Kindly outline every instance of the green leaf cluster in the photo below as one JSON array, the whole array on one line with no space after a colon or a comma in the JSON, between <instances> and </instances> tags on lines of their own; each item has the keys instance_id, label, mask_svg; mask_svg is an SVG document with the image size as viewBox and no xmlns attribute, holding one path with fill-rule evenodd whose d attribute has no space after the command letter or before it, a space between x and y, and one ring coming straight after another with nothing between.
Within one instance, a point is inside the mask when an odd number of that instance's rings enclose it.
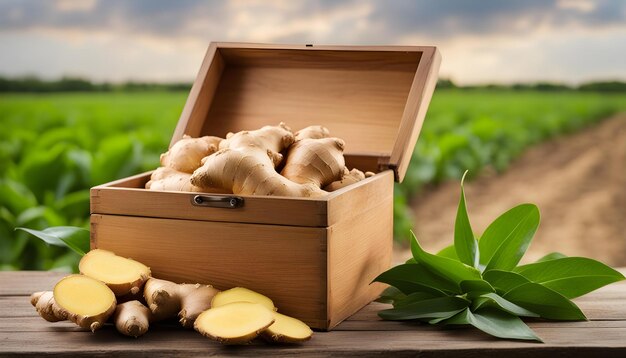
<instances>
[{"instance_id":1,"label":"green leaf cluster","mask_svg":"<svg viewBox=\"0 0 626 358\"><path fill-rule=\"evenodd\" d=\"M39 232L49 227L72 226L89 229L89 189L93 186L155 168L159 162L159 155L167 146L187 93L109 93L6 94L0 98L0 229L0 270L51 270L76 271L80 256L77 252L54 244L49 240L33 240L27 231L14 229L20 227Z\"/></svg>"},{"instance_id":2,"label":"green leaf cluster","mask_svg":"<svg viewBox=\"0 0 626 358\"><path fill-rule=\"evenodd\" d=\"M379 311L380 318L391 320L416 320L430 324L449 325L471 325L486 333L499 338L542 341L519 317L537 317L556 320L586 320L585 315L571 299L578 297L608 284L625 279L622 274L596 260L580 257L570 257L557 253L549 254L534 263L518 266L540 223L539 209L533 204L518 205L501 215L491 223L479 239L474 235L468 215L462 179L460 199L455 223L454 244L434 254L424 251L413 233L411 244L412 259L379 275L374 281L390 284L378 301L393 304L393 308Z\"/></svg>"}]
</instances>

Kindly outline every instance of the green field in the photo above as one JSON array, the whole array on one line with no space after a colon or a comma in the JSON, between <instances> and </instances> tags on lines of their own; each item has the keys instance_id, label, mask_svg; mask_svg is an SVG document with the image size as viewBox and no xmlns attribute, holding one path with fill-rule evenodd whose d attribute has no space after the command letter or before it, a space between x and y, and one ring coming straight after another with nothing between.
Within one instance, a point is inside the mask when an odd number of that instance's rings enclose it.
<instances>
[{"instance_id":1,"label":"green field","mask_svg":"<svg viewBox=\"0 0 626 358\"><path fill-rule=\"evenodd\" d=\"M41 229L51 226L68 225L88 227L89 201L89 188L94 185L155 168L158 164L159 154L166 148L188 92L164 92L122 93L115 92L90 94L3 94L0 98L0 269L72 269L78 257L62 248L50 247L22 232L15 232L14 227L20 226ZM396 187L396 233L400 240L411 225L406 209L406 200L426 184L459 178L466 168L474 176L487 166L501 171L526 148L553 136L578 130L616 112L626 110L626 95L573 92L545 92L466 90L440 90L435 94L405 181Z\"/></svg>"}]
</instances>

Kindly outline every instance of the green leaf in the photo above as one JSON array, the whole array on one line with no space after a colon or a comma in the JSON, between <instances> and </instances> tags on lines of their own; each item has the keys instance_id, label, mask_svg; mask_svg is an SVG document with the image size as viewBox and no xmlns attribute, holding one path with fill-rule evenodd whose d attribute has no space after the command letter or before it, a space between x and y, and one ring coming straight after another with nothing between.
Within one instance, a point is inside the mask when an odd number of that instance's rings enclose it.
<instances>
[{"instance_id":1,"label":"green leaf","mask_svg":"<svg viewBox=\"0 0 626 358\"><path fill-rule=\"evenodd\" d=\"M472 310L476 311L482 308L490 305L500 307L498 308L507 312L518 316L535 317L539 317L539 315L535 313L517 305L505 299L499 295L495 293L485 293L476 298L473 302Z\"/></svg>"},{"instance_id":2,"label":"green leaf","mask_svg":"<svg viewBox=\"0 0 626 358\"><path fill-rule=\"evenodd\" d=\"M34 194L22 183L7 179L0 180L0 206L5 207L14 215L18 215L25 210L33 206L37 206L37 200Z\"/></svg>"},{"instance_id":3,"label":"green leaf","mask_svg":"<svg viewBox=\"0 0 626 358\"><path fill-rule=\"evenodd\" d=\"M453 296L445 296L431 299L423 300L391 309L383 310L378 313L381 318L388 320L402 320L425 319L430 319L443 317L460 311L467 307L469 303L467 300Z\"/></svg>"},{"instance_id":4,"label":"green leaf","mask_svg":"<svg viewBox=\"0 0 626 358\"><path fill-rule=\"evenodd\" d=\"M538 208L532 204L522 204L511 209L500 216L485 230L479 242L480 255L480 263L486 266L485 271L494 269L509 270L513 269L518 263L526 251L531 240L539 225L540 217Z\"/></svg>"},{"instance_id":5,"label":"green leaf","mask_svg":"<svg viewBox=\"0 0 626 358\"><path fill-rule=\"evenodd\" d=\"M483 279L490 283L501 295L519 286L530 282L527 278L523 277L523 276L513 272L500 270L491 270L483 273Z\"/></svg>"},{"instance_id":6,"label":"green leaf","mask_svg":"<svg viewBox=\"0 0 626 358\"><path fill-rule=\"evenodd\" d=\"M557 259L564 258L568 256L558 252L552 252L542 257L535 262L540 262Z\"/></svg>"},{"instance_id":7,"label":"green leaf","mask_svg":"<svg viewBox=\"0 0 626 358\"><path fill-rule=\"evenodd\" d=\"M622 274L598 261L592 259L580 257L566 257L520 266L514 269L515 272L534 282L539 283L559 293L568 298L573 298L578 297L604 286L625 279Z\"/></svg>"},{"instance_id":8,"label":"green leaf","mask_svg":"<svg viewBox=\"0 0 626 358\"><path fill-rule=\"evenodd\" d=\"M469 219L467 211L463 184L467 172L466 170L461 181L461 194L456 216L454 232L454 247L459 260L469 266L478 267L479 259L478 243L474 236Z\"/></svg>"},{"instance_id":9,"label":"green leaf","mask_svg":"<svg viewBox=\"0 0 626 358\"><path fill-rule=\"evenodd\" d=\"M463 293L472 293L476 292L478 293L491 292L495 292L495 290L487 281L483 280L465 280L460 283L460 286Z\"/></svg>"},{"instance_id":10,"label":"green leaf","mask_svg":"<svg viewBox=\"0 0 626 358\"><path fill-rule=\"evenodd\" d=\"M473 267L466 265L461 262L447 258L430 254L424 251L419 244L413 232L411 232L413 239L411 242L411 249L414 259L428 270L434 273L442 278L447 279L459 285L461 281L468 280L480 280L481 278L480 272Z\"/></svg>"},{"instance_id":11,"label":"green leaf","mask_svg":"<svg viewBox=\"0 0 626 358\"><path fill-rule=\"evenodd\" d=\"M125 134L108 137L101 142L92 162L92 184L97 185L113 180L131 175L140 171L141 161L142 145L133 138Z\"/></svg>"},{"instance_id":12,"label":"green leaf","mask_svg":"<svg viewBox=\"0 0 626 358\"><path fill-rule=\"evenodd\" d=\"M89 250L90 240L90 235L89 230L77 227L63 226L53 227L41 231L20 227L15 230L21 230L29 233L39 238L50 245L60 246L64 246L69 248L80 255L84 255Z\"/></svg>"},{"instance_id":13,"label":"green leaf","mask_svg":"<svg viewBox=\"0 0 626 358\"><path fill-rule=\"evenodd\" d=\"M499 338L542 341L522 320L515 316L495 309L487 310L483 310L479 312L472 313L469 308L462 311L448 320L443 321L444 324L460 325L469 324L488 334Z\"/></svg>"},{"instance_id":14,"label":"green leaf","mask_svg":"<svg viewBox=\"0 0 626 358\"><path fill-rule=\"evenodd\" d=\"M376 302L393 304L397 301L407 296L406 295L398 289L396 287L390 286L389 286L382 292L378 299L376 299Z\"/></svg>"},{"instance_id":15,"label":"green leaf","mask_svg":"<svg viewBox=\"0 0 626 358\"><path fill-rule=\"evenodd\" d=\"M456 253L456 251L454 245L451 245L439 251L436 255L442 257L444 257L458 261L460 261Z\"/></svg>"},{"instance_id":16,"label":"green leaf","mask_svg":"<svg viewBox=\"0 0 626 358\"><path fill-rule=\"evenodd\" d=\"M581 310L574 303L564 296L538 283L531 282L519 286L506 293L503 298L540 315L543 318L559 320L586 320L585 316Z\"/></svg>"},{"instance_id":17,"label":"green leaf","mask_svg":"<svg viewBox=\"0 0 626 358\"><path fill-rule=\"evenodd\" d=\"M435 296L429 293L425 292L415 292L411 294L399 299L394 302L394 307L396 308L408 305L414 303L430 299L441 297L442 296Z\"/></svg>"},{"instance_id":18,"label":"green leaf","mask_svg":"<svg viewBox=\"0 0 626 358\"><path fill-rule=\"evenodd\" d=\"M416 292L427 292L439 296L445 295L446 292L451 293L459 293L458 287L455 283L439 277L428 270L421 264L401 264L390 269L384 272L374 279L374 281L381 282L394 286L407 295Z\"/></svg>"}]
</instances>

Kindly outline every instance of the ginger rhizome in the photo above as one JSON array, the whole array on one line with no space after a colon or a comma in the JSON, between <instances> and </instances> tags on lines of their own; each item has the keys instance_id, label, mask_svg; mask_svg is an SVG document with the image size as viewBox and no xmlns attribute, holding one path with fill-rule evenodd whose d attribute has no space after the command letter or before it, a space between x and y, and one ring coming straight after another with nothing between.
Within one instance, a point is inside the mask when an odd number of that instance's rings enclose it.
<instances>
[{"instance_id":1,"label":"ginger rhizome","mask_svg":"<svg viewBox=\"0 0 626 358\"><path fill-rule=\"evenodd\" d=\"M92 332L102 327L115 310L116 306L116 299L112 290L102 282L87 276L81 275L71 275L64 278L55 285L53 293L54 300L59 307L66 312L67 319L75 323L80 327L90 329Z\"/></svg>"},{"instance_id":2,"label":"ginger rhizome","mask_svg":"<svg viewBox=\"0 0 626 358\"><path fill-rule=\"evenodd\" d=\"M342 188L356 183L360 181L370 177L375 174L372 172L363 172L355 168L349 171L347 167L344 167L344 171L342 176L340 180L335 181L329 184L322 189L329 192L338 190Z\"/></svg>"},{"instance_id":3,"label":"ginger rhizome","mask_svg":"<svg viewBox=\"0 0 626 358\"><path fill-rule=\"evenodd\" d=\"M30 303L34 306L41 317L50 322L54 322L63 321L68 319L67 315L68 315L67 311L58 305L55 300L52 291L41 291L33 293L30 297Z\"/></svg>"},{"instance_id":4,"label":"ginger rhizome","mask_svg":"<svg viewBox=\"0 0 626 358\"><path fill-rule=\"evenodd\" d=\"M203 190L192 185L190 181L191 174L177 171L169 167L159 167L152 173L150 181L146 182L145 188L150 190L165 191L177 191L196 192L200 192Z\"/></svg>"},{"instance_id":5,"label":"ginger rhizome","mask_svg":"<svg viewBox=\"0 0 626 358\"><path fill-rule=\"evenodd\" d=\"M322 138L318 139L304 138L294 143L295 137L288 127L282 123L278 126L266 126L256 131L244 131L228 135L226 139L220 143L220 150L204 159L203 166L196 170L191 177L192 185L203 188L216 187L231 190L234 194L312 197L322 196L326 194L320 187L340 178L344 165L343 151L344 142L337 138ZM280 152L289 148L284 167L280 175L275 168L284 160Z\"/></svg>"},{"instance_id":6,"label":"ginger rhizome","mask_svg":"<svg viewBox=\"0 0 626 358\"><path fill-rule=\"evenodd\" d=\"M113 321L117 330L124 335L136 338L145 334L149 328L149 323L152 319L150 310L140 302L136 300L132 300L117 305L117 306L113 315Z\"/></svg>"},{"instance_id":7,"label":"ginger rhizome","mask_svg":"<svg viewBox=\"0 0 626 358\"><path fill-rule=\"evenodd\" d=\"M209 338L224 344L246 344L255 338L263 331L274 323L274 314L264 306L257 303L243 302L235 302L207 310L200 315L195 322L194 327L197 331Z\"/></svg>"},{"instance_id":8,"label":"ginger rhizome","mask_svg":"<svg viewBox=\"0 0 626 358\"><path fill-rule=\"evenodd\" d=\"M260 129L227 134L225 140L218 137L208 137L192 138L186 135L161 156L161 167L154 171L145 186L149 190L199 192L226 194L307 197L321 197L333 191L354 183L367 177L356 169L348 171L346 167L343 152L345 145L343 140L331 137L328 129L322 126L315 125L304 128L294 134L286 124L282 123L277 126L265 126Z\"/></svg>"},{"instance_id":9,"label":"ginger rhizome","mask_svg":"<svg viewBox=\"0 0 626 358\"><path fill-rule=\"evenodd\" d=\"M185 134L182 139L176 142L167 152L162 154L160 158L161 167L158 168L152 173L150 181L146 183L145 188L150 190L169 191L178 191L199 192L203 190L192 185L190 181L191 173L201 166L202 159L217 151L222 138L210 136L206 136L198 138L193 138ZM214 189L210 192L221 192Z\"/></svg>"},{"instance_id":10,"label":"ginger rhizome","mask_svg":"<svg viewBox=\"0 0 626 358\"><path fill-rule=\"evenodd\" d=\"M213 298L219 291L210 285L192 284L177 284L173 282L159 279L152 278L146 282L144 289L144 298L152 314L154 322L178 316L180 322L184 327L191 328L198 315L211 307L211 302Z\"/></svg>"},{"instance_id":11,"label":"ginger rhizome","mask_svg":"<svg viewBox=\"0 0 626 358\"><path fill-rule=\"evenodd\" d=\"M145 282L151 275L150 269L145 265L134 260L118 256L109 251L98 249L94 249L87 253L79 262L79 270L82 274L93 278L103 282L113 291L116 296L121 296L126 294L139 292Z\"/></svg>"},{"instance_id":12,"label":"ginger rhizome","mask_svg":"<svg viewBox=\"0 0 626 358\"><path fill-rule=\"evenodd\" d=\"M201 160L205 157L217 151L222 138L209 136L205 136L198 138L193 138L185 134L182 139L176 142L167 152L162 154L160 158L161 165L183 173L193 173L201 164Z\"/></svg>"}]
</instances>

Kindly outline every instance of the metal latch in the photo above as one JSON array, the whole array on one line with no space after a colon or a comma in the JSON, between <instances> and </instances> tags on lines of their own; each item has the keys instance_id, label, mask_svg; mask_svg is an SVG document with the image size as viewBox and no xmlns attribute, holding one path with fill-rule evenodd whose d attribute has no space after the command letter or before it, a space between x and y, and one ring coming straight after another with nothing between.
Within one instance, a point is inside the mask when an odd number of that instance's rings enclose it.
<instances>
[{"instance_id":1,"label":"metal latch","mask_svg":"<svg viewBox=\"0 0 626 358\"><path fill-rule=\"evenodd\" d=\"M221 208L227 208L232 209L242 207L244 204L244 199L240 197L234 196L223 196L201 195L195 195L192 199L192 204L197 206L201 206Z\"/></svg>"}]
</instances>

